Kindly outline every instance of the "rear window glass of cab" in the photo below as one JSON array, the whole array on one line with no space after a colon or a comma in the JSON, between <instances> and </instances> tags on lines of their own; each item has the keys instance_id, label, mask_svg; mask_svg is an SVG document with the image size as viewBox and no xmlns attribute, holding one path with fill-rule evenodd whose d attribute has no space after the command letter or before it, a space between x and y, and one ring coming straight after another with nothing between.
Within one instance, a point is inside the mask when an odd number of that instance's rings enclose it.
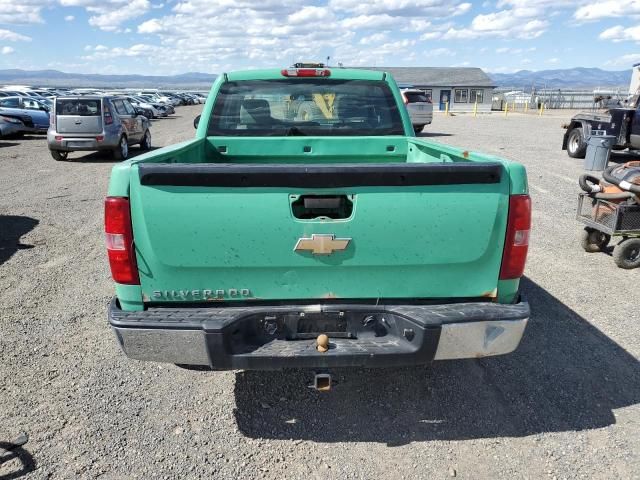
<instances>
[{"instance_id":1,"label":"rear window glass of cab","mask_svg":"<svg viewBox=\"0 0 640 480\"><path fill-rule=\"evenodd\" d=\"M402 135L404 131L398 107L391 91L384 81L352 80L335 80L323 78L296 78L277 80L248 80L223 83L216 98L208 129L208 135L225 136L282 136L301 135L324 136L344 135L348 136L365 135Z\"/></svg>"},{"instance_id":2,"label":"rear window glass of cab","mask_svg":"<svg viewBox=\"0 0 640 480\"><path fill-rule=\"evenodd\" d=\"M97 116L101 114L101 100L95 99L56 99L56 114L59 116Z\"/></svg>"}]
</instances>

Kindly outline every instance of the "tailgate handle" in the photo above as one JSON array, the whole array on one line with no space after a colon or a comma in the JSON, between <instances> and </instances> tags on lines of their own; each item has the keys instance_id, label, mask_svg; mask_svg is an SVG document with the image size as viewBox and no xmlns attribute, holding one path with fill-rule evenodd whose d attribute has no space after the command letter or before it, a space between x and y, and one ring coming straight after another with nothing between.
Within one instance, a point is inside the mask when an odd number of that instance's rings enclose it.
<instances>
[{"instance_id":1,"label":"tailgate handle","mask_svg":"<svg viewBox=\"0 0 640 480\"><path fill-rule=\"evenodd\" d=\"M351 216L353 209L353 203L354 195L302 195L298 196L292 195L293 202L291 204L292 212L295 218L302 219L328 218L335 219L345 219Z\"/></svg>"}]
</instances>

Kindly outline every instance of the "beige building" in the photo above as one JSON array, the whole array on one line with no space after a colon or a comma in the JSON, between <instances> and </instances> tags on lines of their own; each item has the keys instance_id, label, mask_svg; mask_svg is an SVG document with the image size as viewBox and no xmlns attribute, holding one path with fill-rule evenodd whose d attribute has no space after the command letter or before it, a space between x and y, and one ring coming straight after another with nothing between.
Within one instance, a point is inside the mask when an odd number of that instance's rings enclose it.
<instances>
[{"instance_id":1,"label":"beige building","mask_svg":"<svg viewBox=\"0 0 640 480\"><path fill-rule=\"evenodd\" d=\"M488 75L480 68L448 67L361 67L366 69L390 72L400 87L411 87L424 91L427 96L432 99L435 111L444 111L446 107L446 102L449 102L449 110L453 112L472 112L477 101L478 112L490 112L492 103L492 95L495 85Z\"/></svg>"}]
</instances>

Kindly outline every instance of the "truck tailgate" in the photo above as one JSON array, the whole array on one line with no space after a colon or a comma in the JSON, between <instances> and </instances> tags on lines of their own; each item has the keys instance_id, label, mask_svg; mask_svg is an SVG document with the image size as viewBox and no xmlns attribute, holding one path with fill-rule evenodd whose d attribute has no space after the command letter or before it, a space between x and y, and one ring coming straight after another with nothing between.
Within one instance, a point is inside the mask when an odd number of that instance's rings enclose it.
<instances>
[{"instance_id":1,"label":"truck tailgate","mask_svg":"<svg viewBox=\"0 0 640 480\"><path fill-rule=\"evenodd\" d=\"M344 164L321 165L263 164L137 164L131 169L130 198L136 251L142 289L147 301L191 302L204 300L365 299L475 298L495 295L504 243L509 197L509 178L501 163L456 162L450 163ZM336 218L319 215L313 207L318 198L349 205L348 209L318 210Z\"/></svg>"}]
</instances>

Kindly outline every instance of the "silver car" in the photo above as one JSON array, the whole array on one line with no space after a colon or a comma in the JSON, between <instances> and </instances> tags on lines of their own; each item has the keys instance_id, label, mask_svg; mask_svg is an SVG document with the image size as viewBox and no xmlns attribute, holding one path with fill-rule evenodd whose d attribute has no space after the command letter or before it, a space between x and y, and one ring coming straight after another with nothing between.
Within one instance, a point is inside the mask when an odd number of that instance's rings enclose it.
<instances>
[{"instance_id":1,"label":"silver car","mask_svg":"<svg viewBox=\"0 0 640 480\"><path fill-rule=\"evenodd\" d=\"M413 126L416 133L420 132L426 124L431 124L433 117L433 105L431 101L423 91L415 89L402 89L401 93Z\"/></svg>"},{"instance_id":2,"label":"silver car","mask_svg":"<svg viewBox=\"0 0 640 480\"><path fill-rule=\"evenodd\" d=\"M151 146L151 136L149 128L149 121L140 110L136 110L126 98L115 96L84 95L78 96L56 97L51 115L51 123L47 135L49 150L55 160L66 160L69 152L78 151L111 151L115 159L122 160L129 156L129 145L139 144L142 150L149 150Z\"/></svg>"}]
</instances>

